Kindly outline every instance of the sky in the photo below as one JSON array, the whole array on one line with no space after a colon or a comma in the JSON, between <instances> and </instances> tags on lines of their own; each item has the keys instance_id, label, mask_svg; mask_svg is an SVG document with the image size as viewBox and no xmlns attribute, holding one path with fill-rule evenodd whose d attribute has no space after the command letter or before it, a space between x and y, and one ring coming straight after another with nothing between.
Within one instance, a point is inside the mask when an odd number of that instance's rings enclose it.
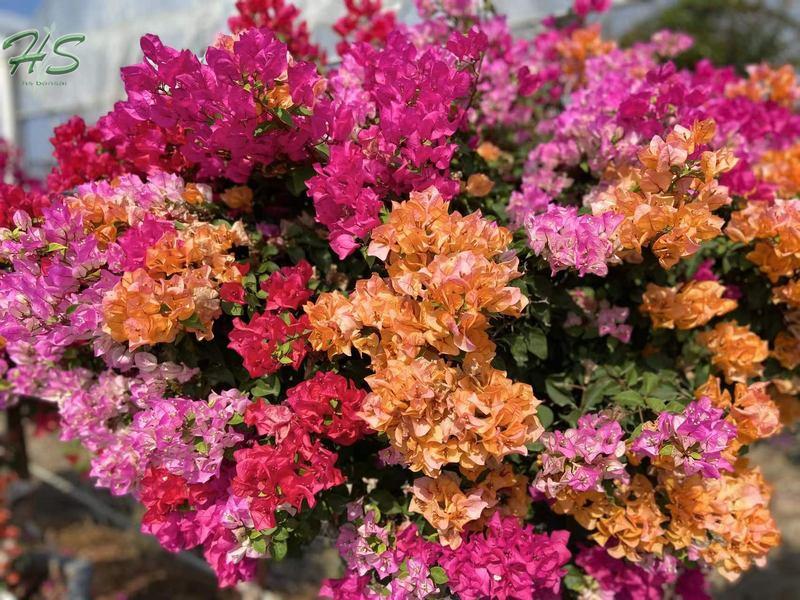
<instances>
[{"instance_id":1,"label":"sky","mask_svg":"<svg viewBox=\"0 0 800 600\"><path fill-rule=\"evenodd\" d=\"M0 0L0 11L3 10L14 12L25 15L32 15L41 3L41 0Z\"/></svg>"}]
</instances>

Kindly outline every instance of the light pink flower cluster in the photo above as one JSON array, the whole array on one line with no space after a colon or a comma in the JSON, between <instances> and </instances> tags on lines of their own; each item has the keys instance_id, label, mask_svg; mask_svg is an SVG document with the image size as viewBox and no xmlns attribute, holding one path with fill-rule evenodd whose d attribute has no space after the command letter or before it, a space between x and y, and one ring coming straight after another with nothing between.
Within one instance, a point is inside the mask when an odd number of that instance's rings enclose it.
<instances>
[{"instance_id":1,"label":"light pink flower cluster","mask_svg":"<svg viewBox=\"0 0 800 600\"><path fill-rule=\"evenodd\" d=\"M582 315L570 311L564 324L565 327L586 326L596 328L600 336L611 336L625 343L629 343L633 328L627 323L630 313L630 308L611 305L607 300L596 300L591 289L583 288L575 288L569 291L571 297L582 311Z\"/></svg>"},{"instance_id":2,"label":"light pink flower cluster","mask_svg":"<svg viewBox=\"0 0 800 600\"><path fill-rule=\"evenodd\" d=\"M597 215L579 214L577 208L568 206L548 205L544 212L530 215L525 223L531 247L535 253L542 256L549 262L552 274L573 267L582 277L588 273L604 277L608 272L607 264L614 254L614 247L611 241L613 234L623 217L612 212Z\"/></svg>"},{"instance_id":3,"label":"light pink flower cluster","mask_svg":"<svg viewBox=\"0 0 800 600\"><path fill-rule=\"evenodd\" d=\"M735 425L724 418L724 411L713 406L710 399L705 396L688 404L682 413L673 413L665 412L660 414L656 422L645 423L640 435L631 444L631 452L640 458L646 456L652 459L668 460L674 463L674 472L687 476L700 472L704 477L719 478L721 470L732 471L734 467L722 454L738 434Z\"/></svg>"},{"instance_id":4,"label":"light pink flower cluster","mask_svg":"<svg viewBox=\"0 0 800 600\"><path fill-rule=\"evenodd\" d=\"M63 440L76 439L93 453L91 473L102 487L106 487L116 494L125 494L136 490L147 466L158 467L183 478L189 483L202 483L218 476L225 451L245 439L241 434L228 429L228 422L235 414L243 412L250 399L235 390L212 394L203 402L180 397L164 397L167 380L149 382L105 372L94 382L75 392L61 410ZM185 382L195 374L190 370L183 370L176 381Z\"/></svg>"},{"instance_id":5,"label":"light pink flower cluster","mask_svg":"<svg viewBox=\"0 0 800 600\"><path fill-rule=\"evenodd\" d=\"M397 526L377 523L379 513L371 506L365 506L361 500L349 504L347 510L347 523L341 527L336 545L347 566L347 570L343 578L327 580L320 591L320 597L338 600L380 599L388 596L394 600L422 600L441 590L431 577L431 572L442 552L441 546L425 540L413 523L407 523Z\"/></svg>"},{"instance_id":6,"label":"light pink flower cluster","mask_svg":"<svg viewBox=\"0 0 800 600\"><path fill-rule=\"evenodd\" d=\"M593 490L601 491L604 480L614 480L626 483L629 478L624 465L620 459L625 455L626 447L624 439L625 433L617 421L605 414L590 413L580 417L575 428L545 433L541 439L545 449L540 455L541 467L532 486L531 493L540 492L548 498L558 498L564 488L582 492Z\"/></svg>"},{"instance_id":7,"label":"light pink flower cluster","mask_svg":"<svg viewBox=\"0 0 800 600\"><path fill-rule=\"evenodd\" d=\"M13 270L0 277L0 334L5 339L8 355L17 364L59 360L67 346L93 338L101 328L102 314L100 303L104 292L112 287L117 279L103 269L107 258L94 237L85 234L81 218L74 216L64 204L59 202L44 210L45 222L42 226L35 225L25 212L15 214L15 229L0 229L0 258L10 264Z\"/></svg>"}]
</instances>

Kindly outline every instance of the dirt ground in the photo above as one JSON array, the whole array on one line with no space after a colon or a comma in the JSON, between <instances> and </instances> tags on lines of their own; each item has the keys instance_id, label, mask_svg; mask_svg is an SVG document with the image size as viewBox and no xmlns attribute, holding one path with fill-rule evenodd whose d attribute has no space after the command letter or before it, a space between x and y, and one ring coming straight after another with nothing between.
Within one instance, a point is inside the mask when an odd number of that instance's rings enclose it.
<instances>
[{"instance_id":1,"label":"dirt ground","mask_svg":"<svg viewBox=\"0 0 800 600\"><path fill-rule=\"evenodd\" d=\"M152 539L138 533L135 505L126 499L116 498L93 488L90 481L77 475L66 455L73 450L60 443L53 434L31 438L29 446L32 463L64 478L78 491L87 493L129 520L129 526L124 529L48 483L36 482L14 506L14 520L22 526L25 538L38 549L69 557L79 557L93 564L92 594L96 600L299 600L315 598L320 579L336 574L337 562L334 550L320 546L303 561L287 560L266 569L261 578L262 585L218 592L213 575L201 567L197 557L181 558L165 551ZM772 553L765 568L752 571L733 584L714 580L714 597L727 600L788 600L800 597L800 526L800 448L795 436L787 436L755 448L751 453L752 461L761 466L767 478L774 486L773 511L783 535L783 545ZM38 596L43 600L60 598L57 590Z\"/></svg>"}]
</instances>

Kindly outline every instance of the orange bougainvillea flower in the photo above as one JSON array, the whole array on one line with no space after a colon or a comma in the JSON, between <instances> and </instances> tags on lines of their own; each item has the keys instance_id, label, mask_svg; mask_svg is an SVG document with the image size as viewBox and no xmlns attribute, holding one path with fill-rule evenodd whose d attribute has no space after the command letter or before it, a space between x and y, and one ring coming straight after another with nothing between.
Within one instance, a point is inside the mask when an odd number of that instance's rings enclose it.
<instances>
[{"instance_id":1,"label":"orange bougainvillea flower","mask_svg":"<svg viewBox=\"0 0 800 600\"><path fill-rule=\"evenodd\" d=\"M555 513L570 515L584 528L590 531L596 529L598 520L614 510L613 502L606 493L593 490L585 492L579 492L569 488L564 488L553 500L551 508Z\"/></svg>"},{"instance_id":2,"label":"orange bougainvillea flower","mask_svg":"<svg viewBox=\"0 0 800 600\"><path fill-rule=\"evenodd\" d=\"M660 509L656 501L654 488L649 479L643 475L637 473L628 484L619 484L611 496L596 491L578 492L566 489L556 498L552 507L556 513L572 515L581 526L593 532L589 537L605 548L612 556L637 562L642 559L642 554L662 554L666 541L664 524L668 518Z\"/></svg>"},{"instance_id":3,"label":"orange bougainvillea flower","mask_svg":"<svg viewBox=\"0 0 800 600\"><path fill-rule=\"evenodd\" d=\"M462 542L461 534L469 523L478 520L489 505L485 497L485 491L480 488L474 488L465 492L460 489L460 478L452 472L444 472L438 478L423 477L415 480L411 490L412 496L408 511L420 513L438 531L440 543L454 549L458 548Z\"/></svg>"},{"instance_id":4,"label":"orange bougainvillea flower","mask_svg":"<svg viewBox=\"0 0 800 600\"><path fill-rule=\"evenodd\" d=\"M664 287L649 283L645 291L640 308L641 312L650 316L654 329L665 328L690 329L704 325L715 317L723 315L735 309L738 305L735 300L723 298L725 287L715 281L691 281L678 287Z\"/></svg>"},{"instance_id":5,"label":"orange bougainvillea flower","mask_svg":"<svg viewBox=\"0 0 800 600\"><path fill-rule=\"evenodd\" d=\"M242 273L236 266L232 249L236 246L247 246L248 240L241 223L232 226L193 222L167 231L145 251L144 267L124 274L121 281L103 297L104 330L117 342L128 342L131 351L141 346L173 342L180 331L192 332L201 340L213 338L212 326L214 321L221 313L219 291L221 284L241 281Z\"/></svg>"},{"instance_id":6,"label":"orange bougainvillea flower","mask_svg":"<svg viewBox=\"0 0 800 600\"><path fill-rule=\"evenodd\" d=\"M247 213L252 212L253 204L253 192L251 188L247 186L235 186L223 192L220 196L223 203L230 209Z\"/></svg>"},{"instance_id":7,"label":"orange bougainvillea flower","mask_svg":"<svg viewBox=\"0 0 800 600\"><path fill-rule=\"evenodd\" d=\"M211 189L207 184L187 183L181 195L182 199L187 203L194 206L198 206L206 203L210 203L212 199Z\"/></svg>"},{"instance_id":8,"label":"orange bougainvillea flower","mask_svg":"<svg viewBox=\"0 0 800 600\"><path fill-rule=\"evenodd\" d=\"M424 264L438 256L466 251L471 251L487 258L502 258L512 240L512 233L495 222L485 219L478 211L463 217L459 212L449 213L449 204L434 188L429 188L423 192L412 192L408 201L400 203L394 203L387 222L373 230L369 254L391 264L411 260L418 255L427 259ZM520 275L515 272L516 264L509 264L508 279L514 279ZM507 264L500 260L500 264Z\"/></svg>"},{"instance_id":9,"label":"orange bougainvillea flower","mask_svg":"<svg viewBox=\"0 0 800 600\"><path fill-rule=\"evenodd\" d=\"M580 81L583 77L586 61L590 58L607 54L616 48L616 44L612 41L603 40L599 23L587 27L577 28L567 37L562 38L557 44L556 49L562 57L564 72L573 75Z\"/></svg>"},{"instance_id":10,"label":"orange bougainvillea flower","mask_svg":"<svg viewBox=\"0 0 800 600\"><path fill-rule=\"evenodd\" d=\"M620 179L592 200L592 210L596 215L611 211L623 216L623 220L615 231L615 240L618 245L617 257L635 262L642 261L642 248L650 246L663 268L670 268L686 257L698 251L702 243L720 235L724 220L712 213L731 202L727 188L717 183L719 175L730 170L737 164L737 160L728 148L702 152L698 160L689 160L699 147L709 143L717 129L713 120L695 122L690 129L676 125L665 140L656 135L638 154L640 167L621 169Z\"/></svg>"},{"instance_id":11,"label":"orange bougainvillea flower","mask_svg":"<svg viewBox=\"0 0 800 600\"><path fill-rule=\"evenodd\" d=\"M179 331L186 330L195 333L199 339L213 339L211 327L220 310L218 292L209 282L209 266L169 278L169 280L153 279L143 268L124 274L121 280L103 299L104 329L116 342L128 341L131 351L141 346L174 341Z\"/></svg>"},{"instance_id":12,"label":"orange bougainvillea flower","mask_svg":"<svg viewBox=\"0 0 800 600\"><path fill-rule=\"evenodd\" d=\"M767 438L777 434L782 428L779 409L767 391L768 382L759 382L748 386L738 382L735 387L734 399L729 418L737 425L737 438L740 443L745 445L757 440Z\"/></svg>"},{"instance_id":13,"label":"orange bougainvillea flower","mask_svg":"<svg viewBox=\"0 0 800 600\"><path fill-rule=\"evenodd\" d=\"M327 352L330 357L342 354L348 356L352 355L352 345L361 327L356 318L352 303L344 295L337 293L322 293L315 302L307 304L304 309L313 325L309 335L309 342L315 349Z\"/></svg>"},{"instance_id":14,"label":"orange bougainvillea flower","mask_svg":"<svg viewBox=\"0 0 800 600\"><path fill-rule=\"evenodd\" d=\"M780 150L771 150L764 153L756 167L756 173L760 180L776 185L778 195L783 198L792 198L800 194L800 144L796 144L786 149Z\"/></svg>"},{"instance_id":15,"label":"orange bougainvillea flower","mask_svg":"<svg viewBox=\"0 0 800 600\"><path fill-rule=\"evenodd\" d=\"M773 288L772 299L775 304L785 304L791 308L800 308L800 280L795 279L790 281L785 285Z\"/></svg>"},{"instance_id":16,"label":"orange bougainvillea flower","mask_svg":"<svg viewBox=\"0 0 800 600\"><path fill-rule=\"evenodd\" d=\"M457 367L450 367L443 360L420 357L408 363L395 359L389 360L387 366L366 379L372 391L363 402L362 416L372 429L386 433L393 446L405 457L410 469L435 476L445 464L456 463L467 469L483 467L512 453L527 454L526 443L541 436L542 429L536 417L535 408L538 404L529 385L511 382L503 373L486 365L476 366L465 371Z\"/></svg>"},{"instance_id":17,"label":"orange bougainvillea flower","mask_svg":"<svg viewBox=\"0 0 800 600\"><path fill-rule=\"evenodd\" d=\"M767 342L751 331L749 326L739 326L737 322L729 322L725 321L717 324L713 329L700 333L697 337L698 341L710 351L712 364L723 372L727 382L746 382L748 378L760 375L763 370L762 362L770 355Z\"/></svg>"},{"instance_id":18,"label":"orange bougainvillea flower","mask_svg":"<svg viewBox=\"0 0 800 600\"><path fill-rule=\"evenodd\" d=\"M480 173L469 175L465 188L466 193L470 196L475 197L484 197L490 193L494 187L494 183L487 175Z\"/></svg>"},{"instance_id":19,"label":"orange bougainvillea flower","mask_svg":"<svg viewBox=\"0 0 800 600\"><path fill-rule=\"evenodd\" d=\"M781 430L782 424L780 408L768 390L771 382L757 382L748 386L743 383L736 383L733 398L728 390L722 388L720 379L714 376L709 376L708 380L694 391L695 398L708 397L714 406L728 411L727 419L738 427L736 439L728 449L725 454L734 459L742 447L757 440L773 436Z\"/></svg>"},{"instance_id":20,"label":"orange bougainvillea flower","mask_svg":"<svg viewBox=\"0 0 800 600\"><path fill-rule=\"evenodd\" d=\"M771 354L786 369L792 370L800 365L800 339L787 332L783 331L778 333L774 341L774 348Z\"/></svg>"},{"instance_id":21,"label":"orange bougainvillea flower","mask_svg":"<svg viewBox=\"0 0 800 600\"><path fill-rule=\"evenodd\" d=\"M174 230L166 233L152 246L146 252L146 267L151 275L158 277L166 277L200 265L209 265L211 275L221 283L241 280L241 272L234 266L235 258L229 251L235 246L247 246L247 237L240 223L233 227L225 225L214 225L207 223L199 223L180 230Z\"/></svg>"},{"instance_id":22,"label":"orange bougainvillea flower","mask_svg":"<svg viewBox=\"0 0 800 600\"><path fill-rule=\"evenodd\" d=\"M744 208L733 213L725 230L726 234L735 241L753 245L753 250L747 254L747 259L757 265L762 272L766 274L772 283L777 283L780 278L793 275L800 267L800 203L790 200L778 200L773 202L749 201ZM790 288L775 297L777 302L784 301L789 302L792 297Z\"/></svg>"},{"instance_id":23,"label":"orange bougainvillea flower","mask_svg":"<svg viewBox=\"0 0 800 600\"><path fill-rule=\"evenodd\" d=\"M771 491L758 468L750 468L744 458L736 463L734 473L723 473L720 478L704 478L697 474L685 479L666 475L661 479L668 497L667 507L671 516L666 536L677 550L687 549L690 557L696 556L716 568L724 577L733 580L753 564L763 565L768 551L780 543L780 535L769 510Z\"/></svg>"},{"instance_id":24,"label":"orange bougainvillea flower","mask_svg":"<svg viewBox=\"0 0 800 600\"><path fill-rule=\"evenodd\" d=\"M90 193L78 196L67 196L67 202L71 214L81 215L84 227L88 231L93 232L98 241L101 248L105 248L108 244L117 240L120 226L129 224L129 216L125 205L121 203L110 202L109 199Z\"/></svg>"},{"instance_id":25,"label":"orange bougainvillea flower","mask_svg":"<svg viewBox=\"0 0 800 600\"><path fill-rule=\"evenodd\" d=\"M462 532L480 530L489 518L498 511L502 514L523 517L527 514L530 504L530 498L527 492L528 477L514 473L510 465L502 465L497 469L486 471L477 483L462 478L450 471L442 472L437 478L425 477L417 478L411 488L412 497L409 510L423 515L430 524L438 531L441 544L456 548L462 543Z\"/></svg>"},{"instance_id":26,"label":"orange bougainvillea flower","mask_svg":"<svg viewBox=\"0 0 800 600\"><path fill-rule=\"evenodd\" d=\"M647 477L637 474L632 479L630 484L621 485L616 497L617 502L608 513L597 519L597 530L590 537L606 548L609 554L617 558L623 558L636 562L642 559L642 554L653 554L660 556L666 543L665 530L662 526L667 518L661 511L656 501L654 488Z\"/></svg>"},{"instance_id":27,"label":"orange bougainvillea flower","mask_svg":"<svg viewBox=\"0 0 800 600\"><path fill-rule=\"evenodd\" d=\"M723 389L721 380L717 376L710 375L704 384L700 386L695 390L694 395L697 400L703 397L708 397L715 407L727 410L731 405L732 400L730 392L726 389Z\"/></svg>"},{"instance_id":28,"label":"orange bougainvillea flower","mask_svg":"<svg viewBox=\"0 0 800 600\"><path fill-rule=\"evenodd\" d=\"M476 153L487 162L490 163L498 161L501 156L502 151L499 147L492 143L484 140L476 149Z\"/></svg>"},{"instance_id":29,"label":"orange bougainvillea flower","mask_svg":"<svg viewBox=\"0 0 800 600\"><path fill-rule=\"evenodd\" d=\"M728 84L725 90L727 97L745 96L755 102L771 101L787 107L792 107L800 98L800 88L795 70L791 65L784 65L776 69L764 63L757 65L747 66L748 78Z\"/></svg>"},{"instance_id":30,"label":"orange bougainvillea flower","mask_svg":"<svg viewBox=\"0 0 800 600\"><path fill-rule=\"evenodd\" d=\"M757 241L752 251L746 255L746 258L758 266L761 271L774 283L778 281L781 277L793 275L800 267L800 253L797 252L785 253L780 249L780 242L776 243L765 241Z\"/></svg>"},{"instance_id":31,"label":"orange bougainvillea flower","mask_svg":"<svg viewBox=\"0 0 800 600\"><path fill-rule=\"evenodd\" d=\"M369 254L386 262L387 280L376 275L356 283L353 294L326 293L305 307L311 330L309 339L313 348L333 355L350 355L353 349L371 358L372 376L365 378L372 391L363 403L362 416L372 428L387 435L392 446L401 453L410 468L435 477L447 464L456 464L468 472L495 466L503 457L513 453L527 454L526 445L538 438L543 430L536 416L537 401L529 385L513 382L490 364L496 350L488 335L490 314L519 316L528 302L519 289L509 283L520 275L516 255L508 249L512 233L476 213L465 216L448 212L448 204L434 188L412 194L407 202L395 203L386 223L373 230ZM463 356L458 363L448 363L448 356Z\"/></svg>"},{"instance_id":32,"label":"orange bougainvillea flower","mask_svg":"<svg viewBox=\"0 0 800 600\"><path fill-rule=\"evenodd\" d=\"M90 188L64 197L71 214L82 219L86 232L93 232L102 249L115 240L129 226L140 224L146 217L191 222L196 218L190 213L190 205L210 202L212 197L211 188L204 184L183 183L180 178L173 176L164 176L164 180L157 182L142 182L134 177L127 176L107 182L105 181L94 183Z\"/></svg>"},{"instance_id":33,"label":"orange bougainvillea flower","mask_svg":"<svg viewBox=\"0 0 800 600\"><path fill-rule=\"evenodd\" d=\"M489 500L490 505L478 522L470 525L470 529L477 530L481 528L487 519L493 515L497 509L503 515L512 515L523 519L527 516L531 503L531 498L528 492L529 479L525 475L516 473L511 465L504 463L497 468L479 473L480 478L476 486L484 490L486 496ZM472 475L467 472L466 476Z\"/></svg>"},{"instance_id":34,"label":"orange bougainvillea flower","mask_svg":"<svg viewBox=\"0 0 800 600\"><path fill-rule=\"evenodd\" d=\"M785 327L785 331L790 335L796 338L800 338L800 309L795 309L784 312L783 316Z\"/></svg>"}]
</instances>

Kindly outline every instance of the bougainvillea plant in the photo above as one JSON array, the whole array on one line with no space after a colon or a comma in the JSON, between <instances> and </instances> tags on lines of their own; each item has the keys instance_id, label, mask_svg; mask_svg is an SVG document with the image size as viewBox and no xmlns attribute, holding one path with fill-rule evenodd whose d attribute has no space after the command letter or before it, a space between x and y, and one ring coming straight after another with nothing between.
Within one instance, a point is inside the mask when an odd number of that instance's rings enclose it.
<instances>
[{"instance_id":1,"label":"bougainvillea plant","mask_svg":"<svg viewBox=\"0 0 800 600\"><path fill-rule=\"evenodd\" d=\"M569 14L546 20L533 38L515 38L503 17L472 1L418 1L420 21L404 26L376 0L346 1L347 15L338 24L340 62L329 63L293 7L282 0L241 1L229 35L222 35L199 57L147 35L141 41L144 61L121 71L127 96L93 126L75 117L53 133L56 164L44 189L24 181L2 187L0 330L5 347L2 405L29 395L57 403L63 437L87 448L96 485L135 497L145 509L141 527L171 551L199 547L224 587L255 577L258 561L296 554L319 535L333 540L343 559L342 577L323 582L325 598L707 598L705 577L713 571L731 580L763 561L781 539L769 509L771 488L745 455L750 443L777 435L798 417L800 339L800 88L791 69L754 65L745 77L702 61L687 71L670 62L693 42L668 31L626 49L604 39L590 14L608 8L609 1L577 1Z\"/></svg>"}]
</instances>

